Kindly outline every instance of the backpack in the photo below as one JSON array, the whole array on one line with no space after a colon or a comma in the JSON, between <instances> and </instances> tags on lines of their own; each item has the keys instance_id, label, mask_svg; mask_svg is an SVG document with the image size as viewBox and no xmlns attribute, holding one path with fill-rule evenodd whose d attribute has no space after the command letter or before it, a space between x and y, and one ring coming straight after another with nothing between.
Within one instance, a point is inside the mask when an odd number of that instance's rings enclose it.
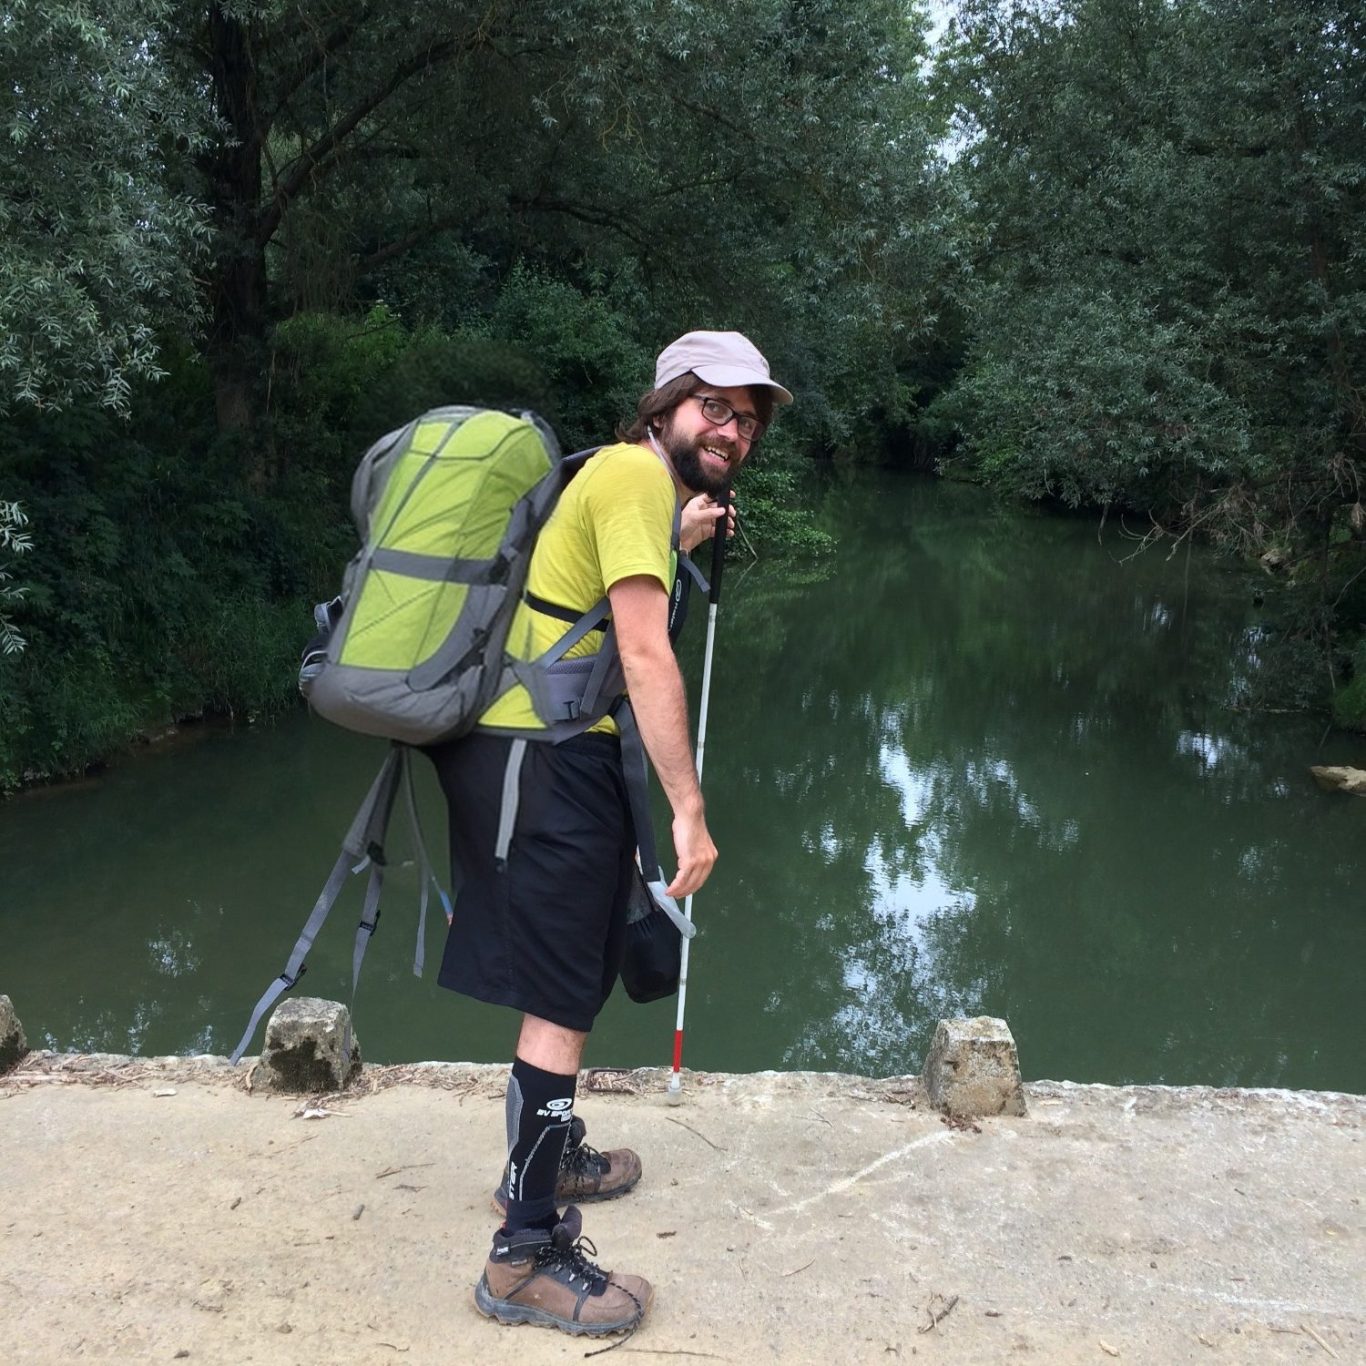
<instances>
[{"instance_id":1,"label":"backpack","mask_svg":"<svg viewBox=\"0 0 1366 1366\"><path fill-rule=\"evenodd\" d=\"M570 480L597 447L564 457L552 430L535 414L456 406L433 409L374 443L362 457L352 481L351 510L363 544L345 571L341 595L313 609L317 633L304 650L298 687L314 711L345 728L393 742L342 843L340 854L281 974L260 998L231 1060L239 1061L264 1015L306 972L306 956L350 874L370 873L353 952L353 1003L365 950L378 925L389 820L399 790L403 790L418 859L421 887L414 974L423 973L426 915L433 887L451 919L452 901L435 877L421 834L413 788L410 748L458 738L472 730L487 707L513 685L524 684L546 729L515 734L503 786L498 855L504 856L516 818L517 780L527 741L555 743L581 733L611 712L617 722L644 880L653 898L684 937L696 931L664 891L648 810L646 761L629 705L606 597L582 614L535 599L534 607L565 619L568 627L550 649L531 661L513 660L504 650L536 540ZM563 654L594 630L604 634L598 651L564 660ZM680 555L679 566L707 588L691 561ZM680 523L676 510L672 538L677 549Z\"/></svg>"}]
</instances>

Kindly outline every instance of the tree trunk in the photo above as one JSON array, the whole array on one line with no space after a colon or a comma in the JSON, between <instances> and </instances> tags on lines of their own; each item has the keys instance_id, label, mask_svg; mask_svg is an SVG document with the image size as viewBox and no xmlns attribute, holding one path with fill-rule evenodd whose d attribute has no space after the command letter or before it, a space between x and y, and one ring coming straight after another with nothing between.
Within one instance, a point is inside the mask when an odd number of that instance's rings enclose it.
<instances>
[{"instance_id":1,"label":"tree trunk","mask_svg":"<svg viewBox=\"0 0 1366 1366\"><path fill-rule=\"evenodd\" d=\"M219 431L250 433L255 426L261 380L268 309L264 249L258 238L262 185L261 150L265 131L256 102L256 69L253 51L253 26L229 13L216 1L208 7L208 49L216 112L228 127L225 136L207 153L203 164L216 234L216 262L210 282L211 314L207 353L214 384ZM247 441L248 476L255 483L264 483L267 475L260 441Z\"/></svg>"}]
</instances>

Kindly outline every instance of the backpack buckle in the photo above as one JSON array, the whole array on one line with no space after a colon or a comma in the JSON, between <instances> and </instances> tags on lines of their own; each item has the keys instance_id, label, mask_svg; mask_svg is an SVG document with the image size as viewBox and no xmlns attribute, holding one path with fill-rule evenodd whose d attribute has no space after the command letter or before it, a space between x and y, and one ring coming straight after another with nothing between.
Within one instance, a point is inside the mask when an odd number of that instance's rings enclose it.
<instances>
[{"instance_id":1,"label":"backpack buckle","mask_svg":"<svg viewBox=\"0 0 1366 1366\"><path fill-rule=\"evenodd\" d=\"M284 984L286 990L291 990L305 974L307 970L307 962L301 964L295 975L291 976L286 973L280 974L280 979Z\"/></svg>"}]
</instances>

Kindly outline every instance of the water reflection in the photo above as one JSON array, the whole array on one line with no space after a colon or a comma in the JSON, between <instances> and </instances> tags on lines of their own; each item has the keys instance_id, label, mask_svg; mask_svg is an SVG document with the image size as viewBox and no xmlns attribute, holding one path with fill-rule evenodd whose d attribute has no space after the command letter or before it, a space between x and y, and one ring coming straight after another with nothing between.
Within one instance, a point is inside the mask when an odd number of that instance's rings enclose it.
<instances>
[{"instance_id":1,"label":"water reflection","mask_svg":"<svg viewBox=\"0 0 1366 1366\"><path fill-rule=\"evenodd\" d=\"M826 512L843 545L831 566L760 566L730 579L718 644L705 785L722 861L699 899L689 998L687 1063L712 1068L816 1067L887 1073L914 1070L940 1015L988 1012L1010 1020L1029 1077L1366 1088L1366 1061L1353 1041L1366 934L1358 893L1366 867L1365 806L1320 795L1304 776L1307 763L1362 758L1346 739L1319 750L1319 726L1232 710L1247 693L1259 637L1244 582L1196 552L1189 565L1110 549L1087 522L1021 514L970 490L918 481L873 479L831 485ZM32 1036L53 1046L163 1052L231 1048L253 1000L282 963L380 755L380 746L298 718L120 766L101 782L0 808L0 857L14 871L0 917L7 948L0 988L14 996ZM383 927L369 953L358 1015L367 1058L506 1058L512 1029L500 1013L459 1001L410 975L416 880L399 837ZM612 1000L592 1044L593 1063L666 1063L673 1003L643 1008ZM311 955L307 992L346 998L354 907L348 901ZM439 804L423 774L429 829L440 829ZM695 624L688 648L695 679L702 634Z\"/></svg>"},{"instance_id":2,"label":"water reflection","mask_svg":"<svg viewBox=\"0 0 1366 1366\"><path fill-rule=\"evenodd\" d=\"M1227 708L1246 686L1244 585L1203 558L1194 582L1157 557L1121 563L1077 523L1005 514L970 491L917 485L902 499L838 490L844 547L835 576L792 601L787 586L761 578L732 610L718 675L732 681L724 712L728 746L720 793L708 799L723 832L748 819L745 847L722 840L730 897L725 932L748 965L783 958L782 986L747 1003L766 1013L752 1065L835 1066L887 1072L914 1065L936 1017L949 1012L1004 1014L1013 1023L1030 1073L1086 1078L1361 1086L1366 1076L1356 1050L1297 1046L1296 1035L1349 1019L1364 929L1351 907L1364 847L1350 807L1325 805L1302 776L1313 755L1304 728L1253 720ZM1310 968L1303 949L1319 931L1337 938L1348 956ZM712 996L747 995L743 978L729 973ZM1326 821L1351 839L1332 859Z\"/></svg>"}]
</instances>

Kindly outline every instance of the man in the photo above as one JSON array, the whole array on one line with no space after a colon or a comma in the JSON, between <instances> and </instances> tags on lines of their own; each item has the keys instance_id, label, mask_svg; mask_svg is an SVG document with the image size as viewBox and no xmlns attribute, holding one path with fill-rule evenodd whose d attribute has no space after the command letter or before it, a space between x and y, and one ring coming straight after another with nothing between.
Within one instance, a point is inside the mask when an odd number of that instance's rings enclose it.
<instances>
[{"instance_id":1,"label":"man","mask_svg":"<svg viewBox=\"0 0 1366 1366\"><path fill-rule=\"evenodd\" d=\"M452 862L463 878L438 981L451 989L522 1012L507 1098L508 1163L494 1200L506 1211L475 1294L479 1311L507 1323L532 1322L576 1333L608 1334L636 1326L654 1294L643 1277L601 1271L584 1253L578 1209L566 1203L623 1196L641 1177L641 1160L627 1148L601 1153L584 1144L584 1125L572 1115L583 1044L616 979L622 956L636 841L623 774L618 727L609 715L569 741L514 746L514 739L546 728L532 695L519 684L490 706L474 735L432 751L450 811ZM685 690L668 635L675 515L683 507L679 545L685 552L712 535L723 512L715 496L727 489L778 405L792 401L756 348L739 333L698 331L679 338L658 356L654 387L639 400L635 421L586 463L567 488L536 545L507 648L516 659L533 660L557 641L571 622L606 597L627 691L639 733L671 807L677 871L667 891L678 899L702 887L716 859L691 750ZM598 629L567 651L566 659L599 651L606 633ZM506 791L516 792L511 833L499 826Z\"/></svg>"}]
</instances>

